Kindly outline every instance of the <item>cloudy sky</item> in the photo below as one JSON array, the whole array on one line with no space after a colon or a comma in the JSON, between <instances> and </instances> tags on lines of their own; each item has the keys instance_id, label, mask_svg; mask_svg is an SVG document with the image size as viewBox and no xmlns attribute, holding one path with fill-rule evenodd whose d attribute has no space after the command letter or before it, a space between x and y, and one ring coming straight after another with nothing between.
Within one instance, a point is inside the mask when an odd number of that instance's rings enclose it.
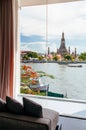
<instances>
[{"instance_id":1,"label":"cloudy sky","mask_svg":"<svg viewBox=\"0 0 86 130\"><path fill-rule=\"evenodd\" d=\"M57 48L59 48L61 39L62 32L64 32L65 36L66 48L67 48L70 46L72 53L74 50L74 48L77 48L77 53L86 52L86 0L82 1L65 3L48 5L47 7L46 5L40 6L35 6L25 7L21 8L20 13L20 34L21 50L30 50L38 52L43 52L44 54L47 50L47 47L51 47L50 48L51 53L52 51L56 52ZM47 23L46 20L46 7L48 11L47 16ZM45 40L48 39L47 41Z\"/></svg>"}]
</instances>

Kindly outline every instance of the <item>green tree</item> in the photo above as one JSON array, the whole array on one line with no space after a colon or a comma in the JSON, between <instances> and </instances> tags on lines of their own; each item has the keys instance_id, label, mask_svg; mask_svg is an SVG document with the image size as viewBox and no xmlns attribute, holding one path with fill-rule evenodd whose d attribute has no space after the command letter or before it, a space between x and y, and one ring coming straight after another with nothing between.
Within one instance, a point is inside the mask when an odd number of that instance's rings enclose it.
<instances>
[{"instance_id":1,"label":"green tree","mask_svg":"<svg viewBox=\"0 0 86 130\"><path fill-rule=\"evenodd\" d=\"M39 61L40 60L43 60L44 57L42 56L38 56Z\"/></svg>"},{"instance_id":2,"label":"green tree","mask_svg":"<svg viewBox=\"0 0 86 130\"><path fill-rule=\"evenodd\" d=\"M55 56L54 55L53 60L57 61L59 59L57 58L59 57Z\"/></svg>"},{"instance_id":3,"label":"green tree","mask_svg":"<svg viewBox=\"0 0 86 130\"><path fill-rule=\"evenodd\" d=\"M67 60L72 60L72 56L70 55L64 55L64 59Z\"/></svg>"},{"instance_id":4,"label":"green tree","mask_svg":"<svg viewBox=\"0 0 86 130\"><path fill-rule=\"evenodd\" d=\"M85 61L86 59L86 52L82 53L81 53L79 57L79 59Z\"/></svg>"},{"instance_id":5,"label":"green tree","mask_svg":"<svg viewBox=\"0 0 86 130\"><path fill-rule=\"evenodd\" d=\"M26 53L23 57L23 60L28 60L28 55Z\"/></svg>"},{"instance_id":6,"label":"green tree","mask_svg":"<svg viewBox=\"0 0 86 130\"><path fill-rule=\"evenodd\" d=\"M27 53L28 57L34 58L38 58L38 54L35 52L29 52Z\"/></svg>"}]
</instances>

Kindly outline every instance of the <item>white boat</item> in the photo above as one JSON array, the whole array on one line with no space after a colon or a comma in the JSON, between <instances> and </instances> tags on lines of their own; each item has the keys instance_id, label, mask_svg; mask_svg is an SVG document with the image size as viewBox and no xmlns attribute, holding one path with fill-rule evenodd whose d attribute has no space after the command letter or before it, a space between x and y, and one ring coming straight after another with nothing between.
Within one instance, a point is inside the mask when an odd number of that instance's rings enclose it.
<instances>
[{"instance_id":1,"label":"white boat","mask_svg":"<svg viewBox=\"0 0 86 130\"><path fill-rule=\"evenodd\" d=\"M34 91L47 92L48 92L49 88L49 84L45 85L47 84L43 84L40 78L35 78L31 79L31 84L30 82L29 88Z\"/></svg>"}]
</instances>

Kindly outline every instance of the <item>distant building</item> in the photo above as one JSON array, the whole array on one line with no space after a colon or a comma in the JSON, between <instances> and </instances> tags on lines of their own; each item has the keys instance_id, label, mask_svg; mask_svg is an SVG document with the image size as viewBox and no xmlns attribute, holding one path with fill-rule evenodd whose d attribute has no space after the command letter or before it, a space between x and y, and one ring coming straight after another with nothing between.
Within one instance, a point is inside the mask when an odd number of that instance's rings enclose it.
<instances>
[{"instance_id":1,"label":"distant building","mask_svg":"<svg viewBox=\"0 0 86 130\"><path fill-rule=\"evenodd\" d=\"M65 44L64 32L63 31L62 35L60 47L61 48L57 49L57 54L61 54L59 55L64 56L64 54L67 54L67 50Z\"/></svg>"},{"instance_id":2,"label":"distant building","mask_svg":"<svg viewBox=\"0 0 86 130\"><path fill-rule=\"evenodd\" d=\"M74 56L76 59L77 55L77 51L75 47L74 52L71 53L70 49L70 45L67 50L66 48L65 41L64 32L62 32L61 42L60 45L59 50L57 47L57 52L56 53L60 60L62 60L64 58L64 54L66 54ZM49 56L53 54L50 52L50 47L48 47L47 54ZM51 59L52 59L52 58L51 57Z\"/></svg>"},{"instance_id":3,"label":"distant building","mask_svg":"<svg viewBox=\"0 0 86 130\"><path fill-rule=\"evenodd\" d=\"M75 52L74 53L76 58L77 54L76 49L75 47Z\"/></svg>"},{"instance_id":4,"label":"distant building","mask_svg":"<svg viewBox=\"0 0 86 130\"><path fill-rule=\"evenodd\" d=\"M68 52L70 55L70 47L68 47Z\"/></svg>"},{"instance_id":5,"label":"distant building","mask_svg":"<svg viewBox=\"0 0 86 130\"><path fill-rule=\"evenodd\" d=\"M50 48L48 46L48 56L50 53Z\"/></svg>"},{"instance_id":6,"label":"distant building","mask_svg":"<svg viewBox=\"0 0 86 130\"><path fill-rule=\"evenodd\" d=\"M75 47L74 52L72 52L72 57L73 55L76 59L77 55L77 51Z\"/></svg>"}]
</instances>

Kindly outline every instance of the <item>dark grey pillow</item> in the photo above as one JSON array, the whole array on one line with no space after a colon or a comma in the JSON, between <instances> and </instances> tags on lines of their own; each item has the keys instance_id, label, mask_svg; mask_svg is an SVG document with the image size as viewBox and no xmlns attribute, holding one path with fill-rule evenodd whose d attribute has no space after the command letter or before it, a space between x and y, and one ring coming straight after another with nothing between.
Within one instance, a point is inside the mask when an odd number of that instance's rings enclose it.
<instances>
[{"instance_id":1,"label":"dark grey pillow","mask_svg":"<svg viewBox=\"0 0 86 130\"><path fill-rule=\"evenodd\" d=\"M4 111L2 112L6 111L6 102L2 99L0 97L0 111Z\"/></svg>"},{"instance_id":2,"label":"dark grey pillow","mask_svg":"<svg viewBox=\"0 0 86 130\"><path fill-rule=\"evenodd\" d=\"M8 112L14 113L17 114L24 114L24 112L23 105L21 103L14 99L10 97L6 96L6 105Z\"/></svg>"},{"instance_id":3,"label":"dark grey pillow","mask_svg":"<svg viewBox=\"0 0 86 130\"><path fill-rule=\"evenodd\" d=\"M29 99L23 97L23 102L25 114L30 116L37 117L41 117L42 118L43 117L42 110L42 106L39 104Z\"/></svg>"}]
</instances>

